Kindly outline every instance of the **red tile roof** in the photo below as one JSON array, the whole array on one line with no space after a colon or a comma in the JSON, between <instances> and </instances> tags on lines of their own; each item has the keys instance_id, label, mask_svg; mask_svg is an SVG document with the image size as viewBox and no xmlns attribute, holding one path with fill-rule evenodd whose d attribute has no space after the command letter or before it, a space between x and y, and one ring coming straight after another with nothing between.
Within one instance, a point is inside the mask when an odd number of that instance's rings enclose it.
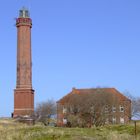
<instances>
[{"instance_id":1,"label":"red tile roof","mask_svg":"<svg viewBox=\"0 0 140 140\"><path fill-rule=\"evenodd\" d=\"M81 94L79 95L88 94L92 94L100 92L101 93L110 93L118 97L120 99L118 100L124 101L122 100L127 100L131 101L129 99L117 90L114 88L95 88L83 89L79 89L73 88L72 91L58 101L56 102L58 103L62 103L60 104L66 103L69 99L71 95L76 94Z\"/></svg>"}]
</instances>

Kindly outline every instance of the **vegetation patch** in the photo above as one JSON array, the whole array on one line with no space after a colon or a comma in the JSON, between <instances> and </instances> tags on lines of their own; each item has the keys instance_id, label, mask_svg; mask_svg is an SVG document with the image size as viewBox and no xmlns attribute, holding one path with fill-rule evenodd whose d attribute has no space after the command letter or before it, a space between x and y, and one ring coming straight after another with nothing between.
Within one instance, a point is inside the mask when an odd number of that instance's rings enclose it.
<instances>
[{"instance_id":1,"label":"vegetation patch","mask_svg":"<svg viewBox=\"0 0 140 140\"><path fill-rule=\"evenodd\" d=\"M39 124L33 125L35 126L30 126L20 123L15 122L14 120L9 120L5 121L0 120L0 140L131 140L139 140L140 138L140 123L137 124L137 139L135 139L134 130L134 124L124 125L112 125L99 127L87 128L76 128L56 127L50 127Z\"/></svg>"}]
</instances>

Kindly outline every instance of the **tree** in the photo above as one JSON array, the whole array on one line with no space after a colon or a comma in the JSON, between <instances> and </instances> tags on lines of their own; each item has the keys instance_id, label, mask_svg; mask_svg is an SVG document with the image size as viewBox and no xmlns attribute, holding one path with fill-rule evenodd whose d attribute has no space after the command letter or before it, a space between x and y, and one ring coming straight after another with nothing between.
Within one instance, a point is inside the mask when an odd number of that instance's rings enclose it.
<instances>
[{"instance_id":1,"label":"tree","mask_svg":"<svg viewBox=\"0 0 140 140\"><path fill-rule=\"evenodd\" d=\"M37 105L37 106L35 110L35 116L37 121L41 122L45 125L48 125L50 122L50 118L51 120L52 115L56 115L56 102L53 100L47 100L46 102L42 102L38 104Z\"/></svg>"},{"instance_id":2,"label":"tree","mask_svg":"<svg viewBox=\"0 0 140 140\"><path fill-rule=\"evenodd\" d=\"M140 97L135 97L130 94L131 93L127 91L124 93L131 101L131 117L130 115L131 118L135 117L135 119L140 119Z\"/></svg>"},{"instance_id":3,"label":"tree","mask_svg":"<svg viewBox=\"0 0 140 140\"><path fill-rule=\"evenodd\" d=\"M111 115L112 107L112 101L113 103L113 104L117 104L118 102L117 98L112 94L106 92L99 88L94 94L88 93L84 94L72 94L71 96L65 105L66 109L67 107L67 112L68 112L65 117L70 121L72 127L73 126L78 126L82 127L89 126L93 125L98 126L104 125L106 121L109 118L113 118L109 115ZM111 120L113 119L109 120L107 121L113 121Z\"/></svg>"},{"instance_id":4,"label":"tree","mask_svg":"<svg viewBox=\"0 0 140 140\"><path fill-rule=\"evenodd\" d=\"M131 100L130 100L125 96L113 88L97 88L95 89L84 89L80 90L73 89L73 91L63 98L62 102L60 101L58 105L59 110L64 110L63 114L62 112L64 118L71 124L71 126L87 127L94 126L99 126L107 124L126 123L130 122L131 114Z\"/></svg>"}]
</instances>

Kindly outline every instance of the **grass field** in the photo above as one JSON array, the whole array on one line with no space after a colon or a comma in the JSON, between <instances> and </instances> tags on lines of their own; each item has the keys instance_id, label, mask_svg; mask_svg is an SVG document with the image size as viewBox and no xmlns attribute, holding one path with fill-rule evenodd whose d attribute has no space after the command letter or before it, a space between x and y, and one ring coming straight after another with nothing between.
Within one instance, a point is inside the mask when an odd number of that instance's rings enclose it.
<instances>
[{"instance_id":1,"label":"grass field","mask_svg":"<svg viewBox=\"0 0 140 140\"><path fill-rule=\"evenodd\" d=\"M137 138L135 138L134 131L134 124L126 125L118 125L108 126L93 128L66 128L50 127L46 127L40 124L37 124L33 126L29 126L21 123L18 123L11 119L0 119L0 140L137 140L135 139L140 140L140 123L138 123L137 128Z\"/></svg>"}]
</instances>

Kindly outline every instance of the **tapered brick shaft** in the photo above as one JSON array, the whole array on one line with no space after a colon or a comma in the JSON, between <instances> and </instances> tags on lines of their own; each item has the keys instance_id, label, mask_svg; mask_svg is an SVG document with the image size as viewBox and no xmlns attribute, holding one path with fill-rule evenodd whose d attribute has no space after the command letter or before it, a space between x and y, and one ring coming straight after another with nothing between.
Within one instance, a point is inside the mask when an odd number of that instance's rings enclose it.
<instances>
[{"instance_id":1,"label":"tapered brick shaft","mask_svg":"<svg viewBox=\"0 0 140 140\"><path fill-rule=\"evenodd\" d=\"M19 16L16 20L17 34L17 75L16 88L14 91L14 117L21 116L31 116L34 112L34 91L32 88L32 65L31 46L31 35L32 21L30 17L29 16L29 11L24 8L21 10L20 11Z\"/></svg>"}]
</instances>

